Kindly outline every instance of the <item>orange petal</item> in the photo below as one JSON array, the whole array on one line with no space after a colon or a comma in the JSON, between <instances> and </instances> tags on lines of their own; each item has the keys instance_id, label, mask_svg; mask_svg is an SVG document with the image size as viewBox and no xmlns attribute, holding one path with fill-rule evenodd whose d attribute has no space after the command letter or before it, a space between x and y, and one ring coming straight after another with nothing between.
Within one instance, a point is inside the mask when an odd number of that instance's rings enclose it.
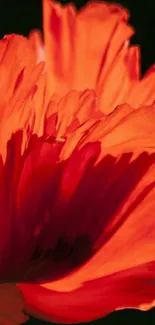
<instances>
[{"instance_id":1,"label":"orange petal","mask_svg":"<svg viewBox=\"0 0 155 325\"><path fill-rule=\"evenodd\" d=\"M70 91L70 92L60 99L59 96L53 96L49 105L48 106L46 113L45 127L44 132L49 135L53 135L53 121L54 123L53 117L55 120L55 132L57 132L57 138L65 137L74 131L81 125L87 121L89 115L89 119L94 120L103 117L103 113L100 112L97 106L97 102L95 92L92 90L86 90L82 92L79 92L75 90ZM49 131L47 133L47 127ZM51 127L51 132L50 130Z\"/></svg>"},{"instance_id":2,"label":"orange petal","mask_svg":"<svg viewBox=\"0 0 155 325\"><path fill-rule=\"evenodd\" d=\"M132 46L128 48L128 52L126 57L125 60L130 78L133 81L139 81L141 73L140 68L140 50L138 46Z\"/></svg>"},{"instance_id":3,"label":"orange petal","mask_svg":"<svg viewBox=\"0 0 155 325\"><path fill-rule=\"evenodd\" d=\"M148 151L153 151L155 146L154 147L155 135L154 121L155 113L155 106L147 106L131 112L127 111L128 113L127 115L121 118L121 113L125 110L121 110L122 106L118 107L116 113L115 111L106 118L95 125L91 132L86 135L83 139L80 145L82 145L88 142L92 142L101 141L101 144L103 151L102 153L110 153L111 151L117 155L123 152L129 152L136 149L138 151L142 148ZM119 116L119 120L115 120L115 116Z\"/></svg>"},{"instance_id":4,"label":"orange petal","mask_svg":"<svg viewBox=\"0 0 155 325\"><path fill-rule=\"evenodd\" d=\"M99 106L102 111L106 114L108 114L115 109L115 107L125 102L130 103L128 99L130 91L136 86L139 81L140 74L139 67L140 67L139 62L139 51L138 47L128 47L128 45L124 45L118 52L113 60L107 74L104 79L102 84L99 83L96 90L99 98ZM132 102L132 106L136 107L136 101ZM106 68L106 63L102 71L104 72ZM108 59L108 52L107 57Z\"/></svg>"},{"instance_id":5,"label":"orange petal","mask_svg":"<svg viewBox=\"0 0 155 325\"><path fill-rule=\"evenodd\" d=\"M39 88L44 96L43 88L45 79L42 74L44 67L44 62L36 65L35 54L31 45L31 42L22 36L14 35L9 35L0 41L0 45L6 43L6 49L1 59L0 72L0 77L2 83L0 93L1 100L0 105L0 142L1 152L5 157L5 149L7 141L9 140L13 132L16 132L18 128L23 128L26 133L28 128L32 130L34 126L35 114L37 112L37 123L40 115L39 108L42 103L38 103L40 99L39 94L35 103L33 103L33 98ZM44 79L43 83L39 82L40 78Z\"/></svg>"},{"instance_id":6,"label":"orange petal","mask_svg":"<svg viewBox=\"0 0 155 325\"><path fill-rule=\"evenodd\" d=\"M128 95L128 103L132 105L134 105L135 108L137 108L143 105L151 105L155 100L155 65L153 65L146 73L142 79L137 83L132 88L129 94Z\"/></svg>"},{"instance_id":7,"label":"orange petal","mask_svg":"<svg viewBox=\"0 0 155 325\"><path fill-rule=\"evenodd\" d=\"M43 43L42 38L41 32L38 30L33 30L29 35L29 39L32 44L34 51L36 54L36 62L38 63L42 61L45 61L45 56Z\"/></svg>"},{"instance_id":8,"label":"orange petal","mask_svg":"<svg viewBox=\"0 0 155 325\"><path fill-rule=\"evenodd\" d=\"M129 91L131 88L132 82L128 73L126 64L125 63L125 58L127 54L127 50L125 47L120 51L119 51L112 63L107 75L104 81L100 90L99 91L97 87L97 92L99 99L99 106L104 113L108 114L114 110L119 104L125 102L126 100L126 96Z\"/></svg>"},{"instance_id":9,"label":"orange petal","mask_svg":"<svg viewBox=\"0 0 155 325\"><path fill-rule=\"evenodd\" d=\"M77 40L75 46L75 60L74 85L77 89L92 88L96 88L96 83L98 79L102 82L105 75L118 50L128 38L132 35L133 31L131 27L127 26L125 22L127 19L126 11L122 8L116 5L114 6L99 2L95 3L93 2L85 6L83 10L77 15L76 30L76 34ZM96 35L100 35L100 37L96 38ZM88 73L85 72L88 67Z\"/></svg>"},{"instance_id":10,"label":"orange petal","mask_svg":"<svg viewBox=\"0 0 155 325\"><path fill-rule=\"evenodd\" d=\"M70 82L71 82L69 73L72 69L70 65L72 61L72 45L74 34L73 30L74 28L74 18L75 14L74 9L72 5L68 5L64 8L59 4L52 1L47 0L43 0L43 12L44 16L43 20L44 26L45 51L45 55L47 70L48 85L51 93L57 91L63 94L68 88L72 88ZM67 79L67 85L65 84Z\"/></svg>"},{"instance_id":11,"label":"orange petal","mask_svg":"<svg viewBox=\"0 0 155 325\"><path fill-rule=\"evenodd\" d=\"M101 83L103 83L103 79L116 55L117 52L127 39L132 35L133 31L125 22L128 18L127 12L124 9L117 5L110 5L99 2L93 2L84 7L78 14L76 12L73 6L69 5L63 7L57 3L47 0L43 0L44 14L44 20L45 49L46 57L48 78L49 86L52 91L57 91L62 94L71 88L82 90L86 88L95 88L98 77ZM100 38L96 38L96 34L100 35ZM88 67L88 73L86 73L86 67ZM97 87L101 88L99 83Z\"/></svg>"},{"instance_id":12,"label":"orange petal","mask_svg":"<svg viewBox=\"0 0 155 325\"><path fill-rule=\"evenodd\" d=\"M26 66L26 77L24 74L24 78L29 77L35 65L36 65L34 52L33 52L31 47L30 44L27 39L21 36L16 35L12 34L14 35L9 35L5 36L3 40L0 41L3 45L4 42L6 45L6 50L1 60L1 64L0 69L1 79L3 79L1 91L4 95L5 92L5 98L8 99L10 98L14 91L16 81L19 75ZM23 50L25 53L25 55L23 55ZM3 98L2 95L1 98Z\"/></svg>"},{"instance_id":13,"label":"orange petal","mask_svg":"<svg viewBox=\"0 0 155 325\"><path fill-rule=\"evenodd\" d=\"M96 120L92 118L83 124L73 132L67 136L67 138L64 146L61 153L61 159L67 159L70 155L76 146L79 144L79 146L84 143L84 144L88 142L95 142L104 137L105 134L108 134L109 131L114 129L115 131L115 127L124 117L129 115L133 110L130 106L126 104L127 105L121 105L115 109L112 113L105 117L101 117L100 120Z\"/></svg>"}]
</instances>

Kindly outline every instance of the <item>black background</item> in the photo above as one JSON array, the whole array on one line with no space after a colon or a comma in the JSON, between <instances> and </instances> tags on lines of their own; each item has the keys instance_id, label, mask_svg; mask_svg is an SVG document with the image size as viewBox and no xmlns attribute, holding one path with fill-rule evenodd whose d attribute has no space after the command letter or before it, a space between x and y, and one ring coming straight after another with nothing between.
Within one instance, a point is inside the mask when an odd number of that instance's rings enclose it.
<instances>
[{"instance_id":1,"label":"black background","mask_svg":"<svg viewBox=\"0 0 155 325\"><path fill-rule=\"evenodd\" d=\"M155 62L155 0L146 0L148 1L140 0L114 1L118 2L128 8L131 14L130 22L136 30L136 35L132 39L132 43L136 44L140 44L142 56L141 63L142 61L142 74L146 71L151 64ZM33 28L37 28L41 29L42 19L41 6L41 0L9 0L7 1L1 0L0 9L0 39L6 34L13 33L24 34L26 37ZM135 310L128 310L114 312L103 319L89 323L93 325L114 325L118 324L122 325L129 324L142 324L155 325L155 307L153 309L147 312L143 312ZM45 325L49 324L32 318L25 325ZM87 2L74 0L74 3L79 7L80 7ZM67 1L60 1L63 3L67 3Z\"/></svg>"},{"instance_id":2,"label":"black background","mask_svg":"<svg viewBox=\"0 0 155 325\"><path fill-rule=\"evenodd\" d=\"M120 3L129 9L131 15L130 22L136 30L136 35L132 38L132 42L140 44L142 53L142 71L144 72L155 60L155 0L120 0L108 1L106 2L116 2ZM42 12L41 14L42 0L9 0L7 1L1 1L0 8L0 37L3 37L4 34L11 33L20 33L26 35L34 28L41 28L42 22ZM79 8L89 0L72 0ZM63 0L59 0L64 4L70 2Z\"/></svg>"}]
</instances>

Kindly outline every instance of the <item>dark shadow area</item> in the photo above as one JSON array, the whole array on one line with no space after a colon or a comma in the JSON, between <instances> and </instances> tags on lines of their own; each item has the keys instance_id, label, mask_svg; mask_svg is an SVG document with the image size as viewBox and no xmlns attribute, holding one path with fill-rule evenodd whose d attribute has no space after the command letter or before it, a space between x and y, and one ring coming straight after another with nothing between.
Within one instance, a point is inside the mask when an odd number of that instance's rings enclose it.
<instances>
[{"instance_id":1,"label":"dark shadow area","mask_svg":"<svg viewBox=\"0 0 155 325\"><path fill-rule=\"evenodd\" d=\"M87 323L79 323L82 325L88 324L93 325L113 325L120 324L118 325L131 324L129 325L134 324L150 325L154 325L155 321L155 308L154 308L149 311L145 312L136 310L128 309L114 312L110 314L104 318L94 321ZM27 322L24 324L29 325L52 325L48 322L44 322L37 319L32 318ZM54 323L52 323L53 325L57 325Z\"/></svg>"}]
</instances>

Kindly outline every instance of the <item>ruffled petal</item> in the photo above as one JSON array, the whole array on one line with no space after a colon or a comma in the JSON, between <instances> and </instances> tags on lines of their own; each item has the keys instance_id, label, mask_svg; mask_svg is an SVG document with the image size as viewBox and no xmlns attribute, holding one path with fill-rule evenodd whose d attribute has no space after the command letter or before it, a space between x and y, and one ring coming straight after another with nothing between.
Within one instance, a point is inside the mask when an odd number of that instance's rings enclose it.
<instances>
[{"instance_id":1,"label":"ruffled petal","mask_svg":"<svg viewBox=\"0 0 155 325\"><path fill-rule=\"evenodd\" d=\"M22 127L25 131L25 132L30 134L33 129L35 121L35 114L37 114L37 121L40 113L38 103L40 99L36 100L37 89L39 88L44 95L44 80L41 84L40 78L44 79L42 72L44 68L44 63L36 64L35 54L31 45L31 42L22 36L14 35L4 36L4 39L0 41L0 45L6 49L2 51L0 70L1 85L0 94L1 101L0 102L0 146L1 154L5 157L5 149L7 141L9 140L13 132L15 132ZM35 95L36 107L33 101Z\"/></svg>"},{"instance_id":2,"label":"ruffled petal","mask_svg":"<svg viewBox=\"0 0 155 325\"><path fill-rule=\"evenodd\" d=\"M57 95L58 96L53 96L48 106L46 111L46 115L44 127L44 133L48 136L55 135L58 139L68 137L69 134L78 129L82 125L88 121L88 115L90 120L94 121L104 116L104 115L99 109L97 103L96 93L92 90L86 90L82 92L77 91L72 89L68 94L61 98Z\"/></svg>"},{"instance_id":3,"label":"ruffled petal","mask_svg":"<svg viewBox=\"0 0 155 325\"><path fill-rule=\"evenodd\" d=\"M83 138L81 142L81 146L88 142L93 142L100 141L103 149L102 154L110 153L111 151L117 155L123 152L127 152L135 150L139 151L144 148L148 151L154 151L155 145L154 146L155 136L154 120L155 112L155 106L148 106L140 108L129 113L130 106L126 105L122 105L116 109L113 113L109 115L94 126L94 128L88 133ZM124 114L125 110L127 114L123 117L122 113ZM127 112L125 108L128 108ZM117 117L115 120L115 116Z\"/></svg>"},{"instance_id":4,"label":"ruffled petal","mask_svg":"<svg viewBox=\"0 0 155 325\"><path fill-rule=\"evenodd\" d=\"M43 0L44 15L43 18L44 23L45 49L45 58L47 65L47 74L48 88L50 92L57 92L62 95L71 89L85 90L86 88L95 89L99 100L98 104L101 110L107 115L114 110L116 106L126 102L136 108L143 105L151 105L154 101L154 65L142 80L140 73L140 53L138 46L129 46L129 40L134 32L133 28L127 24L129 16L127 11L118 5L114 5L98 2L90 2L78 13L72 5L63 6L50 0ZM101 35L97 39L96 35ZM38 53L40 48L38 44ZM34 33L34 38L37 38Z\"/></svg>"},{"instance_id":5,"label":"ruffled petal","mask_svg":"<svg viewBox=\"0 0 155 325\"><path fill-rule=\"evenodd\" d=\"M46 0L43 1L44 11L44 19L45 51L46 58L48 79L49 87L51 91L57 91L62 94L69 89L74 88L80 90L87 88L95 88L98 79L98 91L100 91L101 85L117 53L123 45L126 40L133 34L133 29L126 24L128 17L127 13L124 9L117 5L110 5L100 2L90 3L86 6L78 13L72 5L68 5L64 7L52 1ZM96 38L96 35L100 35L100 38Z\"/></svg>"}]
</instances>

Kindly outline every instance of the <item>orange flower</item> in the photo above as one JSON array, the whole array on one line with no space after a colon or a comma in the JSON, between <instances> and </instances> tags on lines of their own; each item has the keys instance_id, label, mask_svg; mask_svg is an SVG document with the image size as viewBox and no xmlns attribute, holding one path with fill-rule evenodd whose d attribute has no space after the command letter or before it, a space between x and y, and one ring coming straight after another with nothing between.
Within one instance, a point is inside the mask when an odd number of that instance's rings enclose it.
<instances>
[{"instance_id":1,"label":"orange flower","mask_svg":"<svg viewBox=\"0 0 155 325\"><path fill-rule=\"evenodd\" d=\"M3 53L1 57L0 76L3 81L1 97L1 152L2 158L0 168L0 201L1 229L6 229L0 237L0 279L4 282L23 282L18 285L25 298L26 309L29 313L50 321L71 322L88 321L102 316L116 309L127 307L146 309L154 305L155 295L154 277L155 271L155 252L154 248L155 226L154 212L155 192L154 183L155 165L155 130L154 126L155 106L146 107L134 110L128 105L119 106L110 116L100 118L96 106L96 98L93 91L72 91L60 100L54 96L48 101L45 84L46 74L42 72L44 68L42 64L36 66L31 42L22 37L13 35L5 38L0 43Z\"/></svg>"},{"instance_id":2,"label":"orange flower","mask_svg":"<svg viewBox=\"0 0 155 325\"><path fill-rule=\"evenodd\" d=\"M100 112L95 90L72 90L62 97L58 94L53 95L53 90L49 88L49 70L44 68L44 63L37 64L33 41L20 36L10 35L0 41L0 78L1 82L0 97L0 219L0 228L4 230L0 237L0 282L16 282L25 300L25 309L30 314L50 321L73 323L92 320L101 317L114 310L129 307L145 310L155 305L155 251L154 247L155 229L154 209L155 205L155 105L142 107L136 110L126 104L118 106L111 114L105 115ZM9 313L11 318L15 307L16 316L12 323L16 324L27 318L20 313L23 306L19 293L13 285L11 289L11 298L14 293L19 308L12 304ZM0 322L4 320L5 315L0 311ZM3 308L7 308L4 301Z\"/></svg>"},{"instance_id":3,"label":"orange flower","mask_svg":"<svg viewBox=\"0 0 155 325\"><path fill-rule=\"evenodd\" d=\"M43 47L40 34L35 31L29 36L37 54L37 60L43 60L45 55L46 61L47 76L49 92L58 92L62 95L66 93L71 89L83 90L87 88L91 89L95 89L98 97L98 103L101 110L106 114L110 112L118 105L126 102L135 108L145 105L151 105L155 99L155 67L153 66L145 75L141 80L140 73L140 53L138 46L129 46L129 40L134 32L133 28L127 24L129 13L119 5L113 5L102 2L91 2L84 7L80 12L77 12L73 5L69 5L63 6L51 0L43 0L43 7L44 11L43 20L44 28L45 52L43 55Z\"/></svg>"}]
</instances>

